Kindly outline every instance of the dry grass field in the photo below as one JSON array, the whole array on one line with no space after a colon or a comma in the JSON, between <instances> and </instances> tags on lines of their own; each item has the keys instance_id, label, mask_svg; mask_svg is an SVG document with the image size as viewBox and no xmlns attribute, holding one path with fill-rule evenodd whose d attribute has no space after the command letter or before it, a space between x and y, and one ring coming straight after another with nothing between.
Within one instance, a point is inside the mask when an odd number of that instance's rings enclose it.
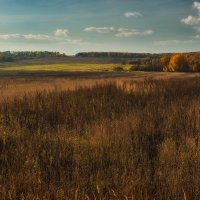
<instances>
[{"instance_id":1,"label":"dry grass field","mask_svg":"<svg viewBox=\"0 0 200 200\"><path fill-rule=\"evenodd\" d=\"M199 179L200 151L199 139L200 133L200 75L185 73L150 73L138 72L132 73L104 72L86 72L72 73L60 72L56 73L50 72L25 73L19 72L1 72L0 88L0 200L37 200L76 200L111 199L138 200L161 199L165 200L172 199L189 199L196 200L200 199L200 183Z\"/></svg>"},{"instance_id":2,"label":"dry grass field","mask_svg":"<svg viewBox=\"0 0 200 200\"><path fill-rule=\"evenodd\" d=\"M52 90L58 88L64 90L73 90L79 87L89 87L93 86L97 84L105 84L110 82L114 82L120 85L125 82L136 81L143 81L147 79L155 80L178 79L191 78L200 77L200 73L183 73L151 72L128 72L130 73L122 72L71 72L39 71L32 72L14 71L0 71L0 100L11 97L19 96L23 95L27 93L34 93L37 91L48 90Z\"/></svg>"},{"instance_id":3,"label":"dry grass field","mask_svg":"<svg viewBox=\"0 0 200 200\"><path fill-rule=\"evenodd\" d=\"M0 189L0 200L200 200L200 12L200 0L155 0L149 1L133 0L0 0Z\"/></svg>"}]
</instances>

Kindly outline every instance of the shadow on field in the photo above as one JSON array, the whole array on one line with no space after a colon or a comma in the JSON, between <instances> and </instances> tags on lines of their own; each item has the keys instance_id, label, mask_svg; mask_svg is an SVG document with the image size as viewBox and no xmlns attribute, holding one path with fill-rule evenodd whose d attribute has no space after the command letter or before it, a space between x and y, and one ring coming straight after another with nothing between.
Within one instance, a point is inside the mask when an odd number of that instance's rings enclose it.
<instances>
[{"instance_id":1,"label":"shadow on field","mask_svg":"<svg viewBox=\"0 0 200 200\"><path fill-rule=\"evenodd\" d=\"M55 78L82 78L87 79L87 78L91 79L108 78L145 78L160 79L177 78L196 77L200 77L200 73L184 73L156 72L128 72L78 72L80 71L75 72L55 71L13 71L3 70L1 71L0 72L0 77L3 78L30 78L28 77L35 78L49 78L47 77Z\"/></svg>"}]
</instances>

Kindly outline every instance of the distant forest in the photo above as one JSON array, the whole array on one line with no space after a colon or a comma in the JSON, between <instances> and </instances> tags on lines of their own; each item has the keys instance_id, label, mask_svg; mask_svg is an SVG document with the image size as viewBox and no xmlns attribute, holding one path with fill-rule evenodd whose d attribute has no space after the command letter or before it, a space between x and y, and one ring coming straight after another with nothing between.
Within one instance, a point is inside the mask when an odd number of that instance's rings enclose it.
<instances>
[{"instance_id":1,"label":"distant forest","mask_svg":"<svg viewBox=\"0 0 200 200\"><path fill-rule=\"evenodd\" d=\"M158 54L142 53L130 53L114 52L82 52L75 55L78 57L103 57L120 58L149 58L147 57L154 58L159 58L163 55L162 54Z\"/></svg>"},{"instance_id":2,"label":"distant forest","mask_svg":"<svg viewBox=\"0 0 200 200\"><path fill-rule=\"evenodd\" d=\"M66 57L66 55L64 54L62 54L58 52L39 51L15 51L17 52L13 51L14 52L10 51L6 51L4 52L0 52L0 62L9 62L17 60L28 59L36 58L51 57Z\"/></svg>"},{"instance_id":3,"label":"distant forest","mask_svg":"<svg viewBox=\"0 0 200 200\"><path fill-rule=\"evenodd\" d=\"M19 60L33 59L46 58L59 58L63 57L67 58L71 57L76 58L82 58L93 59L98 63L100 59L107 59L112 59L113 63L117 63L115 61L119 61L118 63L121 63L121 66L118 67L118 69L123 70L123 66L128 64L132 66L130 69L132 71L172 71L195 72L200 72L200 52L178 53L151 54L149 53L133 53L111 52L85 52L79 53L74 56L67 56L66 54L62 54L58 52L38 51L27 51L15 52L8 51L4 52L0 52L0 62L13 62Z\"/></svg>"},{"instance_id":4,"label":"distant forest","mask_svg":"<svg viewBox=\"0 0 200 200\"><path fill-rule=\"evenodd\" d=\"M165 53L161 54L139 53L129 53L107 52L89 52L87 53L79 53L75 56L80 57L99 57L103 59L104 58L119 58L123 59L122 61L122 65L130 64L132 65L131 70L134 71L169 71L174 72L172 71L193 72L200 72L200 52L177 53Z\"/></svg>"}]
</instances>

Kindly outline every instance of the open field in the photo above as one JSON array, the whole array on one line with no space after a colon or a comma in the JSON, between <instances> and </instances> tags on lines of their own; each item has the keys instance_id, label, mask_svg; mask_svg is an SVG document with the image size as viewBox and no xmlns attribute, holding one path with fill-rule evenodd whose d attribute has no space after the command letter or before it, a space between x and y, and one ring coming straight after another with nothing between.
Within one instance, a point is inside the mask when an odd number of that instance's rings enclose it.
<instances>
[{"instance_id":1,"label":"open field","mask_svg":"<svg viewBox=\"0 0 200 200\"><path fill-rule=\"evenodd\" d=\"M200 125L200 80L197 74L141 73L126 77L122 75L98 78L100 74L96 74L89 78L81 77L77 78L67 77L63 78L41 77L37 78L23 77L4 77L0 84L1 99L0 104L0 199L4 200L41 199L46 200L91 199L130 199L134 200L161 199L189 199L198 200L200 196L199 168L200 162L199 157L200 148L199 143ZM5 97L13 91L17 93L10 95L9 99Z\"/></svg>"},{"instance_id":2,"label":"open field","mask_svg":"<svg viewBox=\"0 0 200 200\"><path fill-rule=\"evenodd\" d=\"M90 71L88 72L97 71L113 71L116 66L116 64L93 64L89 63L85 64L79 63L72 63L68 64L58 64L40 65L34 65L22 66L18 66L12 67L14 66L8 67L6 69L8 71L57 71L55 72L62 71L73 72L80 71L78 72L85 71ZM6 67L0 67L0 70L5 70L5 68ZM127 67L127 71L130 66L131 65L127 66L126 65L125 70Z\"/></svg>"},{"instance_id":3,"label":"open field","mask_svg":"<svg viewBox=\"0 0 200 200\"><path fill-rule=\"evenodd\" d=\"M43 65L55 65L62 64L60 65L67 64L75 64L79 63L84 64L121 64L121 62L125 59L121 58L114 58L116 59L110 58L89 58L70 56L66 57L52 57L54 58L49 57L45 58L46 57L41 58L23 59L17 59L13 61L9 62L0 62L0 66L1 68L14 67L24 66Z\"/></svg>"},{"instance_id":4,"label":"open field","mask_svg":"<svg viewBox=\"0 0 200 200\"><path fill-rule=\"evenodd\" d=\"M130 72L92 72L40 71L0 70L0 194L0 199L5 200L9 199L16 200L28 199L58 200L107 199L137 200L160 199L191 199L198 200L200 196L199 167L200 163L199 156L200 148L199 143L200 123L200 73Z\"/></svg>"},{"instance_id":5,"label":"open field","mask_svg":"<svg viewBox=\"0 0 200 200\"><path fill-rule=\"evenodd\" d=\"M52 90L58 88L64 90L74 90L78 87L89 87L93 86L97 84L105 84L111 82L117 83L119 85L123 85L124 82L137 81L144 81L145 79L154 80L164 80L192 78L200 78L200 73L176 73L158 72L160 73L154 72L128 72L130 73L122 72L70 72L56 71L58 72L50 71L25 71L27 72L21 71L0 71L0 94L1 92L0 100L8 98L13 98L16 96L21 96L27 93L34 93L38 91L48 90Z\"/></svg>"},{"instance_id":6,"label":"open field","mask_svg":"<svg viewBox=\"0 0 200 200\"><path fill-rule=\"evenodd\" d=\"M0 0L0 163L0 200L200 200L200 11L200 0L183 0L173 1L159 0L151 1L129 0L32 0Z\"/></svg>"}]
</instances>

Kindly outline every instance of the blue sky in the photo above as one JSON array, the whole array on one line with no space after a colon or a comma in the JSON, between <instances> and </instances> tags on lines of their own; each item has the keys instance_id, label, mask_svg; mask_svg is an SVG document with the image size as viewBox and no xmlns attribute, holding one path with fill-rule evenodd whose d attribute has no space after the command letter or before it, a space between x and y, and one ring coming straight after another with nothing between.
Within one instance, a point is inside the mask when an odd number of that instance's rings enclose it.
<instances>
[{"instance_id":1,"label":"blue sky","mask_svg":"<svg viewBox=\"0 0 200 200\"><path fill-rule=\"evenodd\" d=\"M184 0L90 0L0 0L0 51L9 50L39 50L58 51L70 54L74 54L81 51L101 51L146 52L172 52L199 51L200 43L200 1Z\"/></svg>"}]
</instances>

